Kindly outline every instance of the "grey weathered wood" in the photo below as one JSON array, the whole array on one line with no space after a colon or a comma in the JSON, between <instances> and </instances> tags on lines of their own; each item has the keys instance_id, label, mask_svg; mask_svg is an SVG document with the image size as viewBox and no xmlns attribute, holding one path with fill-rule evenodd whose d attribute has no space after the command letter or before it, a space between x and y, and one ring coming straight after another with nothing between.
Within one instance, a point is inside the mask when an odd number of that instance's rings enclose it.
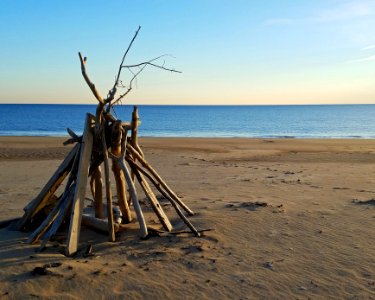
<instances>
[{"instance_id":1,"label":"grey weathered wood","mask_svg":"<svg viewBox=\"0 0 375 300\"><path fill-rule=\"evenodd\" d=\"M83 208L86 190L87 180L89 171L92 149L93 145L92 118L91 114L87 114L86 117L82 143L81 148L80 160L79 165L75 192L72 205L72 209L69 232L68 233L66 254L69 256L76 252L78 246L81 222Z\"/></svg>"},{"instance_id":2,"label":"grey weathered wood","mask_svg":"<svg viewBox=\"0 0 375 300\"><path fill-rule=\"evenodd\" d=\"M68 174L72 167L73 162L80 145L76 144L72 149L58 168L40 192L24 209L25 212L23 216L17 223L14 228L21 231L28 220L29 220L38 212L45 206L49 199L55 192L60 185Z\"/></svg>"},{"instance_id":3,"label":"grey weathered wood","mask_svg":"<svg viewBox=\"0 0 375 300\"><path fill-rule=\"evenodd\" d=\"M60 213L64 210L69 199L70 194L69 192L62 195L57 203L52 210L44 220L39 226L29 237L27 241L29 243L33 243L37 242L44 233L49 229L51 225L57 218Z\"/></svg>"},{"instance_id":4,"label":"grey weathered wood","mask_svg":"<svg viewBox=\"0 0 375 300\"><path fill-rule=\"evenodd\" d=\"M132 168L133 171L136 177L152 207L155 213L163 226L167 231L172 231L173 227L157 199L151 188L143 176L136 168Z\"/></svg>"},{"instance_id":5,"label":"grey weathered wood","mask_svg":"<svg viewBox=\"0 0 375 300\"><path fill-rule=\"evenodd\" d=\"M167 200L169 200L172 205L176 211L177 213L183 221L195 235L199 237L200 235L199 231L195 228L193 224L187 219L174 199L165 191L164 191L159 182L158 182L149 174L143 169L131 160L128 160L128 161L132 168L137 168L138 171L147 177L150 181L159 191Z\"/></svg>"},{"instance_id":6,"label":"grey weathered wood","mask_svg":"<svg viewBox=\"0 0 375 300\"><path fill-rule=\"evenodd\" d=\"M91 216L85 215L83 215L82 218L82 224L96 231L97 231L108 234L108 222L105 220L95 218ZM114 231L117 232L119 231L121 225L114 223Z\"/></svg>"},{"instance_id":7,"label":"grey weathered wood","mask_svg":"<svg viewBox=\"0 0 375 300\"><path fill-rule=\"evenodd\" d=\"M160 184L166 191L177 203L179 205L190 215L194 215L194 212L186 205L183 202L173 191L164 181L160 176L152 167L141 155L133 146L128 143L126 146L127 146L127 150L141 163L143 167L147 169L150 173Z\"/></svg>"},{"instance_id":8,"label":"grey weathered wood","mask_svg":"<svg viewBox=\"0 0 375 300\"><path fill-rule=\"evenodd\" d=\"M137 217L140 228L141 237L145 237L148 235L147 226L140 206L137 195L136 190L129 171L125 163L125 161L122 157L122 159L118 160L118 162L121 168L124 173L127 184L129 188L129 190L133 204Z\"/></svg>"},{"instance_id":9,"label":"grey weathered wood","mask_svg":"<svg viewBox=\"0 0 375 300\"><path fill-rule=\"evenodd\" d=\"M109 241L113 242L115 241L114 220L113 218L112 199L111 184L109 174L109 166L108 151L106 143L105 128L106 121L103 121L102 128L102 133L101 138L102 142L103 162L104 166L105 182L106 193L107 207L108 229L109 237Z\"/></svg>"},{"instance_id":10,"label":"grey weathered wood","mask_svg":"<svg viewBox=\"0 0 375 300\"><path fill-rule=\"evenodd\" d=\"M61 225L66 215L71 207L71 206L73 199L76 185L73 183L68 190L64 193L63 197L67 197L66 198L63 202L55 218L48 231L44 234L42 243L41 244L40 249L44 248L47 243L51 238L57 231Z\"/></svg>"}]
</instances>

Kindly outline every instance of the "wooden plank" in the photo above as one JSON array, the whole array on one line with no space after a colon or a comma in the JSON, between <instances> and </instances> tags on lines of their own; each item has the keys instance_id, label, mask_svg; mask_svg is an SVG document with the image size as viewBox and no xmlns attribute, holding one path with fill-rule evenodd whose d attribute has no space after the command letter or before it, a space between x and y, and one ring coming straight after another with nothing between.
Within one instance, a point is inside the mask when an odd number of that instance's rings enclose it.
<instances>
[{"instance_id":1,"label":"wooden plank","mask_svg":"<svg viewBox=\"0 0 375 300\"><path fill-rule=\"evenodd\" d=\"M91 157L93 144L92 117L90 114L86 114L86 118L82 141L80 158L75 192L72 205L72 209L69 232L68 233L66 255L70 256L76 252L78 247L79 238L82 214L85 196Z\"/></svg>"},{"instance_id":2,"label":"wooden plank","mask_svg":"<svg viewBox=\"0 0 375 300\"><path fill-rule=\"evenodd\" d=\"M17 223L14 227L17 230L22 230L27 221L29 220L46 205L49 199L55 192L67 175L72 167L73 162L80 145L76 144L72 149L58 168L40 192L28 205L24 208L25 212L23 216Z\"/></svg>"}]
</instances>

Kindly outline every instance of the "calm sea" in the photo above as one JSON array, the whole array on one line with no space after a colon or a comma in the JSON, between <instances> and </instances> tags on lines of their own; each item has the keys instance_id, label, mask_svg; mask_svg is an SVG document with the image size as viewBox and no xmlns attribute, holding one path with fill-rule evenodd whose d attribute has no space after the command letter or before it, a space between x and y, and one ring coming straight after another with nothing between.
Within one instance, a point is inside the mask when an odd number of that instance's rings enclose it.
<instances>
[{"instance_id":1,"label":"calm sea","mask_svg":"<svg viewBox=\"0 0 375 300\"><path fill-rule=\"evenodd\" d=\"M139 106L139 111L142 124L139 130L140 136L171 137L254 137L277 138L293 137L300 138L375 138L375 105L315 105L313 106ZM28 104L0 104L0 135L5 136L66 136L66 127L69 127L78 133L82 132L84 120L86 112L95 113L95 105L50 105ZM118 118L125 121L130 121L132 106L116 106L115 111Z\"/></svg>"}]
</instances>

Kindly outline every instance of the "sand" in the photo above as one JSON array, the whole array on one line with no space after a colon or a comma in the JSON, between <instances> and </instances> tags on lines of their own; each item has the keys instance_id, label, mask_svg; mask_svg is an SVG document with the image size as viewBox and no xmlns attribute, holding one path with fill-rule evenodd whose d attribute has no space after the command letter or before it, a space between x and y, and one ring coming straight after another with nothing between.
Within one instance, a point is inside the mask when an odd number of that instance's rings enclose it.
<instances>
[{"instance_id":1,"label":"sand","mask_svg":"<svg viewBox=\"0 0 375 300\"><path fill-rule=\"evenodd\" d=\"M189 219L200 229L213 229L200 238L187 234L164 236L141 240L137 237L137 223L130 224L129 229L119 235L117 243L108 243L107 236L83 229L80 247L92 246L94 256L69 258L61 254L64 244L51 242L43 252L35 252L39 245L25 244L28 234L4 229L0 229L0 299L84 299L307 299L375 299L375 204L375 140L225 139L198 139L142 138L141 143L147 158L169 184L197 214ZM68 149L61 146L62 138L36 138L0 137L0 221L21 216L23 207L36 195L62 160ZM185 228L171 208L165 208L177 230ZM145 209L148 224L158 227L157 218ZM50 264L45 275L32 274L33 269Z\"/></svg>"}]
</instances>

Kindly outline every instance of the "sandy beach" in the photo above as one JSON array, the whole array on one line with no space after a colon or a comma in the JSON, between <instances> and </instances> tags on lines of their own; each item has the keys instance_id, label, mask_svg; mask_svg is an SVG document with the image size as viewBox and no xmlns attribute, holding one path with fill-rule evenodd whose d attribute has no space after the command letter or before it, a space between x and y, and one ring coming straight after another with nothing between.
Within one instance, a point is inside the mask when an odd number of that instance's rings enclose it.
<instances>
[{"instance_id":1,"label":"sandy beach","mask_svg":"<svg viewBox=\"0 0 375 300\"><path fill-rule=\"evenodd\" d=\"M63 255L64 243L51 242L43 252L35 252L38 246L25 243L28 233L0 229L0 299L7 299L271 299L375 299L375 293L375 140L241 139L143 138L139 141L147 158L169 184L197 214L189 219L199 230L212 229L199 238L187 234L156 236L143 241L138 238L138 226L136 222L129 224L129 229L119 235L116 243L110 243L107 236L83 228L80 247L92 246L94 256L68 258ZM0 221L21 216L25 205L35 197L70 149L62 146L63 138L34 137L0 137ZM184 225L169 206L166 211L176 229L185 229ZM47 275L33 275L32 270L49 264ZM156 217L146 211L147 224L160 226ZM140 198L145 197L139 189Z\"/></svg>"}]
</instances>

